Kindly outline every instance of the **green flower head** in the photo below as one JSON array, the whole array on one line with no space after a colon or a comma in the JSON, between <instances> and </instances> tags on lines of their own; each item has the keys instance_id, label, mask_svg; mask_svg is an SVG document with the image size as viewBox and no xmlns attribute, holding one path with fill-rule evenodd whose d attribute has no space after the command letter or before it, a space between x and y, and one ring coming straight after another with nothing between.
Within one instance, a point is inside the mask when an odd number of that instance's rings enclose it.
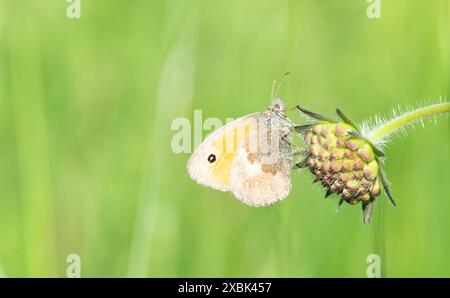
<instances>
[{"instance_id":1,"label":"green flower head","mask_svg":"<svg viewBox=\"0 0 450 298\"><path fill-rule=\"evenodd\" d=\"M344 202L353 205L361 203L362 207L363 222L370 222L371 213L376 199L384 189L392 204L396 205L389 188L382 167L381 160L384 156L383 152L363 136L355 124L338 109L337 113L340 119L336 121L297 106L303 114L314 120L311 124L296 126L295 131L303 134L306 145L305 152L305 158L297 164L297 168L308 168L315 177L315 182L319 182L326 190L326 197L337 194L340 198L339 206Z\"/></svg>"}]
</instances>

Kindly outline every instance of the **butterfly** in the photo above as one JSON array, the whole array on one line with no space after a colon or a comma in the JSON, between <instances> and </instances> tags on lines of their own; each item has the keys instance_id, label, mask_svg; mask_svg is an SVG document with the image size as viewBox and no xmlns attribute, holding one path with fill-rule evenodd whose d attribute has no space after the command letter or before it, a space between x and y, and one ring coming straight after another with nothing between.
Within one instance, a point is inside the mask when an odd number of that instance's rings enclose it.
<instances>
[{"instance_id":1,"label":"butterfly","mask_svg":"<svg viewBox=\"0 0 450 298\"><path fill-rule=\"evenodd\" d=\"M248 205L256 207L270 205L286 197L291 191L290 171L293 163L293 153L290 133L294 130L294 124L284 115L285 107L281 100L273 96L274 92L272 88L272 104L263 112L253 113L239 118L218 129L207 137L194 151L188 161L187 166L188 172L192 179L198 183L219 190L232 192L236 198Z\"/></svg>"}]
</instances>

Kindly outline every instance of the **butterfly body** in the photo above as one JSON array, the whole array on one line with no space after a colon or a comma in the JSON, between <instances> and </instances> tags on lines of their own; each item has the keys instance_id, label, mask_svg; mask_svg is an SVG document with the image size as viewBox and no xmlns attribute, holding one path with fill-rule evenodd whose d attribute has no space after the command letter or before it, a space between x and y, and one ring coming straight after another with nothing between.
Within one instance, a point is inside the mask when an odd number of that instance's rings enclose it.
<instances>
[{"instance_id":1,"label":"butterfly body","mask_svg":"<svg viewBox=\"0 0 450 298\"><path fill-rule=\"evenodd\" d=\"M292 153L289 133L292 131L292 124L282 112L284 107L280 100L275 99L270 107L264 112L255 113L236 119L209 135L205 140L194 152L188 162L188 172L195 181L206 186L223 191L230 191L241 201L248 205L257 207L270 205L284 198L291 191L290 172L292 165Z\"/></svg>"}]
</instances>

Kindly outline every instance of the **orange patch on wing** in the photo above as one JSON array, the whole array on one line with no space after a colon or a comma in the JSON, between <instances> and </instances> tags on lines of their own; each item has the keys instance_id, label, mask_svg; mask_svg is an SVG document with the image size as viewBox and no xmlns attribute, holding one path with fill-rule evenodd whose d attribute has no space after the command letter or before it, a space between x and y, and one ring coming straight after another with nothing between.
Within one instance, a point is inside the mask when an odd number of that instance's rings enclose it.
<instances>
[{"instance_id":1,"label":"orange patch on wing","mask_svg":"<svg viewBox=\"0 0 450 298\"><path fill-rule=\"evenodd\" d=\"M213 177L222 183L228 185L230 184L231 171L231 167L238 150L241 147L248 147L248 138L251 127L250 123L245 123L241 125L237 125L226 130L213 141L213 146L217 149L218 155L217 161L211 166L213 167L212 172Z\"/></svg>"},{"instance_id":2,"label":"orange patch on wing","mask_svg":"<svg viewBox=\"0 0 450 298\"><path fill-rule=\"evenodd\" d=\"M282 167L278 164L263 164L262 167L261 166L263 172L268 173L272 173L270 174L274 175L278 172L282 170Z\"/></svg>"}]
</instances>

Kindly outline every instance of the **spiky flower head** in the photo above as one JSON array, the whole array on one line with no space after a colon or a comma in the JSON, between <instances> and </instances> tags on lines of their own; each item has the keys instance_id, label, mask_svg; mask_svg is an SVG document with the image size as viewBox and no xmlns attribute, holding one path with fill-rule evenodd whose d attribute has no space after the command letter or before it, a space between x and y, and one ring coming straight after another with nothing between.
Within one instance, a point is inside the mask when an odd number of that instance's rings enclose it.
<instances>
[{"instance_id":1,"label":"spiky flower head","mask_svg":"<svg viewBox=\"0 0 450 298\"><path fill-rule=\"evenodd\" d=\"M297 106L297 108L303 113L315 121L311 124L296 126L296 131L303 134L306 145L305 152L305 158L297 164L297 168L308 168L315 177L315 182L319 182L326 190L326 198L333 194L340 196L339 207L344 201L352 205L362 203L363 222L369 222L376 197L380 195L383 187L392 204L396 205L388 186L382 167L381 160L384 156L383 152L363 136L355 124L338 109L337 113L340 119L336 121Z\"/></svg>"}]
</instances>

